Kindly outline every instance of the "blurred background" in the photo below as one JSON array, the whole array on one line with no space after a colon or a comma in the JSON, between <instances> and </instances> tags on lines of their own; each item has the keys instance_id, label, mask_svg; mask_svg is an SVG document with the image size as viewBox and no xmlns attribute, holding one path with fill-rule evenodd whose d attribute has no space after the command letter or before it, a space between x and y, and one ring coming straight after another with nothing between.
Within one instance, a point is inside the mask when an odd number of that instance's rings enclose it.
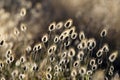
<instances>
[{"instance_id":1,"label":"blurred background","mask_svg":"<svg viewBox=\"0 0 120 80\"><path fill-rule=\"evenodd\" d=\"M36 42L40 40L42 34L46 33L48 30L48 28L49 24L55 21L56 22L65 21L69 19L69 18L73 19L73 23L76 27L78 31L83 30L85 31L86 35L95 37L97 38L103 28L107 28L108 30L107 40L111 47L111 49L115 49L120 50L120 6L120 0L0 0L0 45L2 42L1 40L5 40L7 43L13 47L11 42L15 42L17 40L16 39L13 35L13 33L17 34L20 29L21 24L24 23L27 28L27 33L24 33L24 37L19 37L20 40L24 40L27 38L28 43L32 40ZM118 62L116 63L118 69L120 66ZM21 13L25 15L24 16L22 15L21 17ZM16 29L15 33L14 30L14 29ZM0 48L1 49L3 50L3 48Z\"/></svg>"}]
</instances>

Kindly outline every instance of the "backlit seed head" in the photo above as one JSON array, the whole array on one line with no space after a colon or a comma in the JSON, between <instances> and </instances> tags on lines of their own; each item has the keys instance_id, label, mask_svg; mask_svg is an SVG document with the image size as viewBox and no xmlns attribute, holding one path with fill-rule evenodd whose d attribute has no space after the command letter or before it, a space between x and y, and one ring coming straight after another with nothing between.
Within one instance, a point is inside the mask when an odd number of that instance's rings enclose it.
<instances>
[{"instance_id":1,"label":"backlit seed head","mask_svg":"<svg viewBox=\"0 0 120 80\"><path fill-rule=\"evenodd\" d=\"M90 51L94 49L96 46L96 40L93 38L92 38L88 40L87 44L88 48Z\"/></svg>"},{"instance_id":2,"label":"backlit seed head","mask_svg":"<svg viewBox=\"0 0 120 80\"><path fill-rule=\"evenodd\" d=\"M26 61L26 57L25 56L21 56L20 59L20 63L24 63Z\"/></svg>"},{"instance_id":3,"label":"backlit seed head","mask_svg":"<svg viewBox=\"0 0 120 80\"><path fill-rule=\"evenodd\" d=\"M77 55L78 60L79 59L84 57L84 52L83 51L79 51Z\"/></svg>"},{"instance_id":4,"label":"backlit seed head","mask_svg":"<svg viewBox=\"0 0 120 80\"><path fill-rule=\"evenodd\" d=\"M4 65L3 61L0 61L0 68L3 68L4 66Z\"/></svg>"},{"instance_id":5,"label":"backlit seed head","mask_svg":"<svg viewBox=\"0 0 120 80\"><path fill-rule=\"evenodd\" d=\"M78 67L79 65L79 60L78 60L73 63L73 67Z\"/></svg>"},{"instance_id":6,"label":"backlit seed head","mask_svg":"<svg viewBox=\"0 0 120 80\"><path fill-rule=\"evenodd\" d=\"M56 28L56 24L57 23L53 22L49 25L49 30L50 32L55 30Z\"/></svg>"},{"instance_id":7,"label":"backlit seed head","mask_svg":"<svg viewBox=\"0 0 120 80\"><path fill-rule=\"evenodd\" d=\"M14 28L14 35L18 36L20 33L18 29L16 28Z\"/></svg>"},{"instance_id":8,"label":"backlit seed head","mask_svg":"<svg viewBox=\"0 0 120 80\"><path fill-rule=\"evenodd\" d=\"M29 53L32 49L31 46L27 46L25 50Z\"/></svg>"},{"instance_id":9,"label":"backlit seed head","mask_svg":"<svg viewBox=\"0 0 120 80\"><path fill-rule=\"evenodd\" d=\"M20 26L21 31L25 32L27 29L26 25L22 23Z\"/></svg>"},{"instance_id":10,"label":"backlit seed head","mask_svg":"<svg viewBox=\"0 0 120 80\"><path fill-rule=\"evenodd\" d=\"M105 37L107 34L107 29L103 29L100 34L101 37Z\"/></svg>"},{"instance_id":11,"label":"backlit seed head","mask_svg":"<svg viewBox=\"0 0 120 80\"><path fill-rule=\"evenodd\" d=\"M118 55L118 51L113 52L109 57L109 61L111 62L114 62L116 59Z\"/></svg>"},{"instance_id":12,"label":"backlit seed head","mask_svg":"<svg viewBox=\"0 0 120 80\"><path fill-rule=\"evenodd\" d=\"M75 48L70 48L68 52L68 57L72 57L75 56L75 52L76 53L74 49Z\"/></svg>"},{"instance_id":13,"label":"backlit seed head","mask_svg":"<svg viewBox=\"0 0 120 80\"><path fill-rule=\"evenodd\" d=\"M72 26L69 30L69 35L73 34L74 33L76 29L74 25L73 28Z\"/></svg>"},{"instance_id":14,"label":"backlit seed head","mask_svg":"<svg viewBox=\"0 0 120 80\"><path fill-rule=\"evenodd\" d=\"M51 72L52 71L52 67L50 66L47 67L47 72Z\"/></svg>"},{"instance_id":15,"label":"backlit seed head","mask_svg":"<svg viewBox=\"0 0 120 80\"><path fill-rule=\"evenodd\" d=\"M9 64L11 63L10 59L6 59L6 63Z\"/></svg>"},{"instance_id":16,"label":"backlit seed head","mask_svg":"<svg viewBox=\"0 0 120 80\"><path fill-rule=\"evenodd\" d=\"M64 23L65 28L70 28L72 26L73 22L73 20L72 19L68 19L65 23L65 25Z\"/></svg>"},{"instance_id":17,"label":"backlit seed head","mask_svg":"<svg viewBox=\"0 0 120 80\"><path fill-rule=\"evenodd\" d=\"M16 66L20 66L20 60L17 60L15 64Z\"/></svg>"},{"instance_id":18,"label":"backlit seed head","mask_svg":"<svg viewBox=\"0 0 120 80\"><path fill-rule=\"evenodd\" d=\"M110 71L114 71L114 66L112 64L110 67Z\"/></svg>"},{"instance_id":19,"label":"backlit seed head","mask_svg":"<svg viewBox=\"0 0 120 80\"><path fill-rule=\"evenodd\" d=\"M31 71L37 71L38 69L38 65L35 63L33 63L31 69Z\"/></svg>"},{"instance_id":20,"label":"backlit seed head","mask_svg":"<svg viewBox=\"0 0 120 80\"><path fill-rule=\"evenodd\" d=\"M65 51L61 54L61 58L66 58L67 56L67 51Z\"/></svg>"},{"instance_id":21,"label":"backlit seed head","mask_svg":"<svg viewBox=\"0 0 120 80\"><path fill-rule=\"evenodd\" d=\"M85 35L83 31L82 30L79 34L79 38L80 40L84 40L85 39Z\"/></svg>"},{"instance_id":22,"label":"backlit seed head","mask_svg":"<svg viewBox=\"0 0 120 80\"><path fill-rule=\"evenodd\" d=\"M26 8L22 8L20 12L20 16L24 17L26 14Z\"/></svg>"},{"instance_id":23,"label":"backlit seed head","mask_svg":"<svg viewBox=\"0 0 120 80\"><path fill-rule=\"evenodd\" d=\"M91 67L92 66L95 65L96 62L95 59L91 59L90 62Z\"/></svg>"},{"instance_id":24,"label":"backlit seed head","mask_svg":"<svg viewBox=\"0 0 120 80\"><path fill-rule=\"evenodd\" d=\"M82 50L87 48L87 40L85 39L83 40L81 40L81 41L77 46L78 49Z\"/></svg>"},{"instance_id":25,"label":"backlit seed head","mask_svg":"<svg viewBox=\"0 0 120 80\"><path fill-rule=\"evenodd\" d=\"M77 76L77 72L76 69L72 69L71 74L72 78L73 77Z\"/></svg>"},{"instance_id":26,"label":"backlit seed head","mask_svg":"<svg viewBox=\"0 0 120 80\"><path fill-rule=\"evenodd\" d=\"M43 35L41 42L42 41L44 43L48 42L48 34L47 34Z\"/></svg>"},{"instance_id":27,"label":"backlit seed head","mask_svg":"<svg viewBox=\"0 0 120 80\"><path fill-rule=\"evenodd\" d=\"M71 34L71 38L74 39L76 39L78 34L75 32Z\"/></svg>"},{"instance_id":28,"label":"backlit seed head","mask_svg":"<svg viewBox=\"0 0 120 80\"><path fill-rule=\"evenodd\" d=\"M11 74L13 78L18 76L18 70L13 70L13 72Z\"/></svg>"},{"instance_id":29,"label":"backlit seed head","mask_svg":"<svg viewBox=\"0 0 120 80\"><path fill-rule=\"evenodd\" d=\"M108 75L112 76L113 75L113 71L108 71Z\"/></svg>"},{"instance_id":30,"label":"backlit seed head","mask_svg":"<svg viewBox=\"0 0 120 80\"><path fill-rule=\"evenodd\" d=\"M55 71L58 71L58 67L59 69L58 65L55 65L54 68Z\"/></svg>"},{"instance_id":31,"label":"backlit seed head","mask_svg":"<svg viewBox=\"0 0 120 80\"><path fill-rule=\"evenodd\" d=\"M93 71L92 70L88 70L86 73L88 74L86 75L92 75L93 73Z\"/></svg>"},{"instance_id":32,"label":"backlit seed head","mask_svg":"<svg viewBox=\"0 0 120 80\"><path fill-rule=\"evenodd\" d=\"M101 57L103 53L103 49L102 49L98 50L98 52L96 54L97 57Z\"/></svg>"},{"instance_id":33,"label":"backlit seed head","mask_svg":"<svg viewBox=\"0 0 120 80\"><path fill-rule=\"evenodd\" d=\"M54 75L56 77L58 77L59 73L60 72L55 72Z\"/></svg>"},{"instance_id":34,"label":"backlit seed head","mask_svg":"<svg viewBox=\"0 0 120 80\"><path fill-rule=\"evenodd\" d=\"M12 55L8 58L10 62L13 62L14 60L14 56Z\"/></svg>"},{"instance_id":35,"label":"backlit seed head","mask_svg":"<svg viewBox=\"0 0 120 80\"><path fill-rule=\"evenodd\" d=\"M83 76L84 75L86 74L86 68L85 67L81 67L79 70L79 74Z\"/></svg>"},{"instance_id":36,"label":"backlit seed head","mask_svg":"<svg viewBox=\"0 0 120 80\"><path fill-rule=\"evenodd\" d=\"M54 43L57 43L59 40L59 36L57 34L54 38Z\"/></svg>"},{"instance_id":37,"label":"backlit seed head","mask_svg":"<svg viewBox=\"0 0 120 80\"><path fill-rule=\"evenodd\" d=\"M66 59L62 58L59 63L60 66L64 64L65 64L65 60Z\"/></svg>"},{"instance_id":38,"label":"backlit seed head","mask_svg":"<svg viewBox=\"0 0 120 80\"><path fill-rule=\"evenodd\" d=\"M104 46L102 48L103 52L109 52L109 48L108 44L104 44Z\"/></svg>"},{"instance_id":39,"label":"backlit seed head","mask_svg":"<svg viewBox=\"0 0 120 80\"><path fill-rule=\"evenodd\" d=\"M46 74L46 79L48 80L52 80L52 76L48 71Z\"/></svg>"},{"instance_id":40,"label":"backlit seed head","mask_svg":"<svg viewBox=\"0 0 120 80\"><path fill-rule=\"evenodd\" d=\"M20 73L19 76L19 80L24 80L26 75L22 73Z\"/></svg>"},{"instance_id":41,"label":"backlit seed head","mask_svg":"<svg viewBox=\"0 0 120 80\"><path fill-rule=\"evenodd\" d=\"M103 63L103 60L102 59L98 59L97 63L99 64L99 65Z\"/></svg>"},{"instance_id":42,"label":"backlit seed head","mask_svg":"<svg viewBox=\"0 0 120 80\"><path fill-rule=\"evenodd\" d=\"M97 64L95 64L92 66L92 70L95 71L97 68Z\"/></svg>"},{"instance_id":43,"label":"backlit seed head","mask_svg":"<svg viewBox=\"0 0 120 80\"><path fill-rule=\"evenodd\" d=\"M40 43L36 44L33 48L33 51L37 51L41 49L42 48L42 44Z\"/></svg>"},{"instance_id":44,"label":"backlit seed head","mask_svg":"<svg viewBox=\"0 0 120 80\"><path fill-rule=\"evenodd\" d=\"M0 80L6 80L5 77L1 77L1 79Z\"/></svg>"},{"instance_id":45,"label":"backlit seed head","mask_svg":"<svg viewBox=\"0 0 120 80\"><path fill-rule=\"evenodd\" d=\"M63 26L63 22L58 22L56 25L56 29L61 29Z\"/></svg>"}]
</instances>

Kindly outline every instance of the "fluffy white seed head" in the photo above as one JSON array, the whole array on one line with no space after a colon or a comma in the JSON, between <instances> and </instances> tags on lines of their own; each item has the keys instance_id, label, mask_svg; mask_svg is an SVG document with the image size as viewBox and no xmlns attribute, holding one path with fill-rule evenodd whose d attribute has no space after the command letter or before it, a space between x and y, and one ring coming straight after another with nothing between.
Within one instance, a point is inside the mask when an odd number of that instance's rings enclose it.
<instances>
[{"instance_id":1,"label":"fluffy white seed head","mask_svg":"<svg viewBox=\"0 0 120 80\"><path fill-rule=\"evenodd\" d=\"M107 29L103 29L100 34L101 37L105 37L107 34Z\"/></svg>"},{"instance_id":2,"label":"fluffy white seed head","mask_svg":"<svg viewBox=\"0 0 120 80\"><path fill-rule=\"evenodd\" d=\"M58 22L56 25L56 29L58 29L58 30L62 28L63 26L63 22Z\"/></svg>"},{"instance_id":3,"label":"fluffy white seed head","mask_svg":"<svg viewBox=\"0 0 120 80\"><path fill-rule=\"evenodd\" d=\"M80 31L79 35L79 39L82 40L86 39L85 38L85 35L83 31Z\"/></svg>"},{"instance_id":4,"label":"fluffy white seed head","mask_svg":"<svg viewBox=\"0 0 120 80\"><path fill-rule=\"evenodd\" d=\"M44 43L48 42L48 34L47 34L43 35L41 42L42 41Z\"/></svg>"},{"instance_id":5,"label":"fluffy white seed head","mask_svg":"<svg viewBox=\"0 0 120 80\"><path fill-rule=\"evenodd\" d=\"M109 48L108 44L104 44L102 48L103 51L105 52L109 52Z\"/></svg>"},{"instance_id":6,"label":"fluffy white seed head","mask_svg":"<svg viewBox=\"0 0 120 80\"><path fill-rule=\"evenodd\" d=\"M20 26L21 31L25 32L27 29L26 25L25 25L23 22Z\"/></svg>"},{"instance_id":7,"label":"fluffy white seed head","mask_svg":"<svg viewBox=\"0 0 120 80\"><path fill-rule=\"evenodd\" d=\"M68 52L68 57L72 57L75 56L75 52L76 53L74 48L70 48Z\"/></svg>"},{"instance_id":8,"label":"fluffy white seed head","mask_svg":"<svg viewBox=\"0 0 120 80\"><path fill-rule=\"evenodd\" d=\"M87 39L83 39L85 40L81 40L81 41L77 46L78 49L82 50L87 48Z\"/></svg>"},{"instance_id":9,"label":"fluffy white seed head","mask_svg":"<svg viewBox=\"0 0 120 80\"><path fill-rule=\"evenodd\" d=\"M83 76L84 75L86 74L86 68L85 67L81 67L79 70L79 74Z\"/></svg>"},{"instance_id":10,"label":"fluffy white seed head","mask_svg":"<svg viewBox=\"0 0 120 80\"><path fill-rule=\"evenodd\" d=\"M65 28L70 28L72 26L73 22L73 20L72 19L68 19L65 23L65 25L64 23Z\"/></svg>"},{"instance_id":11,"label":"fluffy white seed head","mask_svg":"<svg viewBox=\"0 0 120 80\"><path fill-rule=\"evenodd\" d=\"M49 25L49 30L50 32L55 30L56 28L56 24L57 23L53 22Z\"/></svg>"},{"instance_id":12,"label":"fluffy white seed head","mask_svg":"<svg viewBox=\"0 0 120 80\"><path fill-rule=\"evenodd\" d=\"M96 46L96 40L93 38L92 38L88 40L87 44L88 48L90 51L94 49Z\"/></svg>"},{"instance_id":13,"label":"fluffy white seed head","mask_svg":"<svg viewBox=\"0 0 120 80\"><path fill-rule=\"evenodd\" d=\"M114 62L116 59L118 55L118 51L113 52L109 57L109 61L111 62Z\"/></svg>"},{"instance_id":14,"label":"fluffy white seed head","mask_svg":"<svg viewBox=\"0 0 120 80\"><path fill-rule=\"evenodd\" d=\"M71 74L72 77L74 77L78 74L77 73L76 69L72 69Z\"/></svg>"},{"instance_id":15,"label":"fluffy white seed head","mask_svg":"<svg viewBox=\"0 0 120 80\"><path fill-rule=\"evenodd\" d=\"M71 34L71 38L74 39L76 39L78 34L75 32Z\"/></svg>"},{"instance_id":16,"label":"fluffy white seed head","mask_svg":"<svg viewBox=\"0 0 120 80\"><path fill-rule=\"evenodd\" d=\"M20 15L20 16L24 17L25 16L27 11L26 12L26 8L21 8Z\"/></svg>"},{"instance_id":17,"label":"fluffy white seed head","mask_svg":"<svg viewBox=\"0 0 120 80\"><path fill-rule=\"evenodd\" d=\"M101 49L99 50L98 51L96 54L97 57L101 57L103 54L103 50Z\"/></svg>"},{"instance_id":18,"label":"fluffy white seed head","mask_svg":"<svg viewBox=\"0 0 120 80\"><path fill-rule=\"evenodd\" d=\"M91 59L90 62L91 67L92 66L95 65L96 62L95 59Z\"/></svg>"}]
</instances>

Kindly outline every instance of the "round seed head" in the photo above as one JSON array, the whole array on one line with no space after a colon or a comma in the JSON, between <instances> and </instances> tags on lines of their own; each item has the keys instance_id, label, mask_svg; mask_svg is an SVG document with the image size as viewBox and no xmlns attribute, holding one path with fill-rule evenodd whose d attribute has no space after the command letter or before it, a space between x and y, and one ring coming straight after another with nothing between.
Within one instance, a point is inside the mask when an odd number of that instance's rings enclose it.
<instances>
[{"instance_id":1,"label":"round seed head","mask_svg":"<svg viewBox=\"0 0 120 80\"><path fill-rule=\"evenodd\" d=\"M71 34L71 38L74 39L76 39L78 34L75 32Z\"/></svg>"},{"instance_id":2,"label":"round seed head","mask_svg":"<svg viewBox=\"0 0 120 80\"><path fill-rule=\"evenodd\" d=\"M79 60L78 60L73 63L73 67L78 67L79 65Z\"/></svg>"},{"instance_id":3,"label":"round seed head","mask_svg":"<svg viewBox=\"0 0 120 80\"><path fill-rule=\"evenodd\" d=\"M22 23L20 26L21 31L25 32L27 29L26 25Z\"/></svg>"},{"instance_id":4,"label":"round seed head","mask_svg":"<svg viewBox=\"0 0 120 80\"><path fill-rule=\"evenodd\" d=\"M6 80L5 77L1 77L1 79L0 80Z\"/></svg>"},{"instance_id":5,"label":"round seed head","mask_svg":"<svg viewBox=\"0 0 120 80\"><path fill-rule=\"evenodd\" d=\"M57 23L53 22L49 25L49 30L50 32L55 30L56 26L56 24Z\"/></svg>"},{"instance_id":6,"label":"round seed head","mask_svg":"<svg viewBox=\"0 0 120 80\"><path fill-rule=\"evenodd\" d=\"M73 20L72 19L68 19L65 23L65 25L64 23L65 28L70 28L72 26L73 22Z\"/></svg>"},{"instance_id":7,"label":"round seed head","mask_svg":"<svg viewBox=\"0 0 120 80\"><path fill-rule=\"evenodd\" d=\"M81 67L79 71L79 74L82 75L82 76L86 74L86 68L85 67Z\"/></svg>"},{"instance_id":8,"label":"round seed head","mask_svg":"<svg viewBox=\"0 0 120 80\"><path fill-rule=\"evenodd\" d=\"M90 60L90 64L91 66L95 65L96 61L95 63L95 59L92 59Z\"/></svg>"},{"instance_id":9,"label":"round seed head","mask_svg":"<svg viewBox=\"0 0 120 80\"><path fill-rule=\"evenodd\" d=\"M19 80L24 80L25 78L25 74L20 73L19 76Z\"/></svg>"},{"instance_id":10,"label":"round seed head","mask_svg":"<svg viewBox=\"0 0 120 80\"><path fill-rule=\"evenodd\" d=\"M71 57L75 56L75 50L72 48L70 48L68 52L68 56Z\"/></svg>"},{"instance_id":11,"label":"round seed head","mask_svg":"<svg viewBox=\"0 0 120 80\"><path fill-rule=\"evenodd\" d=\"M56 77L58 77L59 73L60 72L55 72L54 75Z\"/></svg>"},{"instance_id":12,"label":"round seed head","mask_svg":"<svg viewBox=\"0 0 120 80\"><path fill-rule=\"evenodd\" d=\"M69 30L69 35L73 34L74 33L76 29L74 25L73 28L72 26Z\"/></svg>"},{"instance_id":13,"label":"round seed head","mask_svg":"<svg viewBox=\"0 0 120 80\"><path fill-rule=\"evenodd\" d=\"M61 58L66 58L67 56L67 51L65 51L61 54Z\"/></svg>"},{"instance_id":14,"label":"round seed head","mask_svg":"<svg viewBox=\"0 0 120 80\"><path fill-rule=\"evenodd\" d=\"M111 62L114 62L116 59L118 55L118 51L113 52L109 57L109 61Z\"/></svg>"},{"instance_id":15,"label":"round seed head","mask_svg":"<svg viewBox=\"0 0 120 80\"><path fill-rule=\"evenodd\" d=\"M71 72L71 76L74 77L78 74L77 73L76 69L73 69Z\"/></svg>"},{"instance_id":16,"label":"round seed head","mask_svg":"<svg viewBox=\"0 0 120 80\"><path fill-rule=\"evenodd\" d=\"M50 56L50 62L54 62L55 61L55 57L54 56Z\"/></svg>"},{"instance_id":17,"label":"round seed head","mask_svg":"<svg viewBox=\"0 0 120 80\"><path fill-rule=\"evenodd\" d=\"M26 14L26 8L22 8L20 12L20 16L24 17Z\"/></svg>"},{"instance_id":18,"label":"round seed head","mask_svg":"<svg viewBox=\"0 0 120 80\"><path fill-rule=\"evenodd\" d=\"M20 63L24 63L26 61L26 57L25 56L21 56L20 59Z\"/></svg>"},{"instance_id":19,"label":"round seed head","mask_svg":"<svg viewBox=\"0 0 120 80\"><path fill-rule=\"evenodd\" d=\"M48 42L48 34L44 34L46 35L43 35L42 40L43 44L44 43Z\"/></svg>"},{"instance_id":20,"label":"round seed head","mask_svg":"<svg viewBox=\"0 0 120 80\"><path fill-rule=\"evenodd\" d=\"M0 68L3 68L4 66L4 65L3 61L0 61Z\"/></svg>"},{"instance_id":21,"label":"round seed head","mask_svg":"<svg viewBox=\"0 0 120 80\"><path fill-rule=\"evenodd\" d=\"M110 71L114 71L114 66L112 64L110 67Z\"/></svg>"},{"instance_id":22,"label":"round seed head","mask_svg":"<svg viewBox=\"0 0 120 80\"><path fill-rule=\"evenodd\" d=\"M109 48L108 44L104 44L104 46L102 48L103 52L109 52Z\"/></svg>"},{"instance_id":23,"label":"round seed head","mask_svg":"<svg viewBox=\"0 0 120 80\"><path fill-rule=\"evenodd\" d=\"M47 67L47 72L51 72L52 71L52 67L50 66Z\"/></svg>"},{"instance_id":24,"label":"round seed head","mask_svg":"<svg viewBox=\"0 0 120 80\"><path fill-rule=\"evenodd\" d=\"M79 38L80 40L84 40L85 39L85 35L83 31L82 30L79 34Z\"/></svg>"},{"instance_id":25,"label":"round seed head","mask_svg":"<svg viewBox=\"0 0 120 80\"><path fill-rule=\"evenodd\" d=\"M87 75L92 75L93 74L92 70L88 70L87 73Z\"/></svg>"},{"instance_id":26,"label":"round seed head","mask_svg":"<svg viewBox=\"0 0 120 80\"><path fill-rule=\"evenodd\" d=\"M31 46L27 46L26 49L26 50L28 53L32 50Z\"/></svg>"},{"instance_id":27,"label":"round seed head","mask_svg":"<svg viewBox=\"0 0 120 80\"><path fill-rule=\"evenodd\" d=\"M14 61L14 56L12 55L8 58L10 62L10 63Z\"/></svg>"},{"instance_id":28,"label":"round seed head","mask_svg":"<svg viewBox=\"0 0 120 80\"><path fill-rule=\"evenodd\" d=\"M78 49L82 50L87 48L87 40L85 39L83 40L81 40L81 41L77 46Z\"/></svg>"},{"instance_id":29,"label":"round seed head","mask_svg":"<svg viewBox=\"0 0 120 80\"><path fill-rule=\"evenodd\" d=\"M113 71L109 71L108 74L108 75L112 76L113 75Z\"/></svg>"},{"instance_id":30,"label":"round seed head","mask_svg":"<svg viewBox=\"0 0 120 80\"><path fill-rule=\"evenodd\" d=\"M19 30L16 28L14 28L14 33L17 37L20 33Z\"/></svg>"},{"instance_id":31,"label":"round seed head","mask_svg":"<svg viewBox=\"0 0 120 80\"><path fill-rule=\"evenodd\" d=\"M71 43L71 41L66 41L64 44L64 46L69 46Z\"/></svg>"},{"instance_id":32,"label":"round seed head","mask_svg":"<svg viewBox=\"0 0 120 80\"><path fill-rule=\"evenodd\" d=\"M90 51L94 49L96 46L96 40L93 38L92 38L88 40L87 44L88 48Z\"/></svg>"},{"instance_id":33,"label":"round seed head","mask_svg":"<svg viewBox=\"0 0 120 80\"><path fill-rule=\"evenodd\" d=\"M100 65L100 63L101 65L103 61L101 60L103 59L98 59L97 63Z\"/></svg>"},{"instance_id":34,"label":"round seed head","mask_svg":"<svg viewBox=\"0 0 120 80\"><path fill-rule=\"evenodd\" d=\"M20 60L17 60L15 64L16 66L20 66Z\"/></svg>"},{"instance_id":35,"label":"round seed head","mask_svg":"<svg viewBox=\"0 0 120 80\"><path fill-rule=\"evenodd\" d=\"M14 78L18 76L18 70L14 70L11 74L13 78Z\"/></svg>"},{"instance_id":36,"label":"round seed head","mask_svg":"<svg viewBox=\"0 0 120 80\"><path fill-rule=\"evenodd\" d=\"M107 29L103 29L100 34L101 37L105 37L107 34Z\"/></svg>"},{"instance_id":37,"label":"round seed head","mask_svg":"<svg viewBox=\"0 0 120 80\"><path fill-rule=\"evenodd\" d=\"M98 51L96 54L97 57L101 57L103 53L103 50L101 49L99 50Z\"/></svg>"},{"instance_id":38,"label":"round seed head","mask_svg":"<svg viewBox=\"0 0 120 80\"><path fill-rule=\"evenodd\" d=\"M58 65L55 65L54 68L55 71L58 71L58 67L59 69Z\"/></svg>"},{"instance_id":39,"label":"round seed head","mask_svg":"<svg viewBox=\"0 0 120 80\"><path fill-rule=\"evenodd\" d=\"M57 34L54 39L54 43L57 43L59 40L59 36Z\"/></svg>"},{"instance_id":40,"label":"round seed head","mask_svg":"<svg viewBox=\"0 0 120 80\"><path fill-rule=\"evenodd\" d=\"M46 75L46 79L48 80L52 80L52 75L51 74L47 72Z\"/></svg>"},{"instance_id":41,"label":"round seed head","mask_svg":"<svg viewBox=\"0 0 120 80\"><path fill-rule=\"evenodd\" d=\"M77 55L78 60L79 59L84 57L84 52L83 51L79 51Z\"/></svg>"},{"instance_id":42,"label":"round seed head","mask_svg":"<svg viewBox=\"0 0 120 80\"><path fill-rule=\"evenodd\" d=\"M97 68L97 65L95 63L92 67L92 69L94 72Z\"/></svg>"},{"instance_id":43,"label":"round seed head","mask_svg":"<svg viewBox=\"0 0 120 80\"><path fill-rule=\"evenodd\" d=\"M61 29L63 26L63 22L58 22L56 25L56 29Z\"/></svg>"}]
</instances>

